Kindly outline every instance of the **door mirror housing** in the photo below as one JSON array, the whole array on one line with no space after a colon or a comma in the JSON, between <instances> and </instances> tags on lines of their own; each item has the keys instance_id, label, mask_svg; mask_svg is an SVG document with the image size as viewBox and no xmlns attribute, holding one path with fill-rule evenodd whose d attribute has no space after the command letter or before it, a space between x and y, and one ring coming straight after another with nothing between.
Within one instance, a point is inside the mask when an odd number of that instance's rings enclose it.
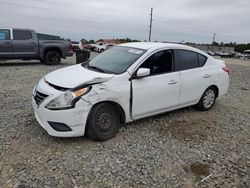
<instances>
[{"instance_id":1,"label":"door mirror housing","mask_svg":"<svg viewBox=\"0 0 250 188\"><path fill-rule=\"evenodd\" d=\"M136 74L136 77L139 78L140 78L150 75L150 69L146 68L139 68Z\"/></svg>"}]
</instances>

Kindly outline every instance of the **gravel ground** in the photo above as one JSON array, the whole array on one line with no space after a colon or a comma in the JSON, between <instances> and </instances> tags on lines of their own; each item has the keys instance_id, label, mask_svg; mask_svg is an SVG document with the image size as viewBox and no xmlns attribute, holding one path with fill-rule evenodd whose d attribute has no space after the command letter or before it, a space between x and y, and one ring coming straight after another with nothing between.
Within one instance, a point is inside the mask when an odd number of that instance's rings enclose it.
<instances>
[{"instance_id":1,"label":"gravel ground","mask_svg":"<svg viewBox=\"0 0 250 188\"><path fill-rule=\"evenodd\" d=\"M232 60L225 60L232 71L230 75L231 79L231 86L227 95L219 99L213 109L208 112L200 112L190 108L183 109L134 122L124 126L114 139L104 142L95 142L85 137L65 139L51 137L42 129L35 119L31 105L31 93L34 85L43 75L51 71L74 63L73 59L68 59L60 65L51 67L32 62L20 65L13 61L10 65L0 63L0 172L0 187L127 187L241 187L250 187L250 79L250 61ZM201 180L211 174L205 181Z\"/></svg>"}]
</instances>

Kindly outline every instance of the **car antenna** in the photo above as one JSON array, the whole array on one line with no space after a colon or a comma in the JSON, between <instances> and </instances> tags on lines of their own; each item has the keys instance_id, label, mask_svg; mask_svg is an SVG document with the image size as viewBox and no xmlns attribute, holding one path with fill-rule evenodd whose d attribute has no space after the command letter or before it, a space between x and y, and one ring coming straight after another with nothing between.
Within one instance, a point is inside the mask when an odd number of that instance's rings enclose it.
<instances>
[{"instance_id":1,"label":"car antenna","mask_svg":"<svg viewBox=\"0 0 250 188\"><path fill-rule=\"evenodd\" d=\"M178 43L181 44L186 40L183 40Z\"/></svg>"}]
</instances>

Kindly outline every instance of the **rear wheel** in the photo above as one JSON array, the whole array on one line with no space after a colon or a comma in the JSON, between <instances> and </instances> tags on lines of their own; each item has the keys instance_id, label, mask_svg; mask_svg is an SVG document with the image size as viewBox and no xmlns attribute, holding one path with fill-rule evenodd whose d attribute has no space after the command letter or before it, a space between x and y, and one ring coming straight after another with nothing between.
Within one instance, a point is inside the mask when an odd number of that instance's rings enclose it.
<instances>
[{"instance_id":1,"label":"rear wheel","mask_svg":"<svg viewBox=\"0 0 250 188\"><path fill-rule=\"evenodd\" d=\"M61 57L60 53L59 53L56 51L50 51L46 53L45 58L45 63L48 65L57 65L61 63Z\"/></svg>"},{"instance_id":2,"label":"rear wheel","mask_svg":"<svg viewBox=\"0 0 250 188\"><path fill-rule=\"evenodd\" d=\"M214 104L216 99L217 93L216 89L213 87L209 87L204 93L201 98L199 102L196 106L197 109L203 111L207 111L212 108L212 107Z\"/></svg>"},{"instance_id":3,"label":"rear wheel","mask_svg":"<svg viewBox=\"0 0 250 188\"><path fill-rule=\"evenodd\" d=\"M114 138L120 127L120 122L119 115L116 109L113 105L105 103L103 103L94 107L94 108L91 112L87 125L87 136L94 140L104 141Z\"/></svg>"}]
</instances>

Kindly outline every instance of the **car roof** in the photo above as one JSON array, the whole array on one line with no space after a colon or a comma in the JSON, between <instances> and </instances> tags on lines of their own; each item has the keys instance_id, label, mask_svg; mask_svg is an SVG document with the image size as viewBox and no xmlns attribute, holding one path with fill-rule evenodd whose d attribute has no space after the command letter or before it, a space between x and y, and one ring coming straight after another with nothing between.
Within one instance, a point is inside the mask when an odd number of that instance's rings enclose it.
<instances>
[{"instance_id":1,"label":"car roof","mask_svg":"<svg viewBox=\"0 0 250 188\"><path fill-rule=\"evenodd\" d=\"M133 42L129 43L125 43L118 46L124 46L128 47L144 49L144 50L148 50L154 48L173 48L190 49L194 49L192 50L197 49L189 46L188 46L180 44L174 43L169 43L153 42Z\"/></svg>"},{"instance_id":2,"label":"car roof","mask_svg":"<svg viewBox=\"0 0 250 188\"><path fill-rule=\"evenodd\" d=\"M208 54L196 48L181 44L175 43L171 43L153 42L132 42L130 43L126 43L118 45L121 46L134 48L137 48L145 50L149 50L150 49L155 50L163 48L178 49L190 50L204 55L206 56L210 56Z\"/></svg>"},{"instance_id":3,"label":"car roof","mask_svg":"<svg viewBox=\"0 0 250 188\"><path fill-rule=\"evenodd\" d=\"M30 31L34 29L24 28L0 28L1 29L14 30L29 30Z\"/></svg>"}]
</instances>

